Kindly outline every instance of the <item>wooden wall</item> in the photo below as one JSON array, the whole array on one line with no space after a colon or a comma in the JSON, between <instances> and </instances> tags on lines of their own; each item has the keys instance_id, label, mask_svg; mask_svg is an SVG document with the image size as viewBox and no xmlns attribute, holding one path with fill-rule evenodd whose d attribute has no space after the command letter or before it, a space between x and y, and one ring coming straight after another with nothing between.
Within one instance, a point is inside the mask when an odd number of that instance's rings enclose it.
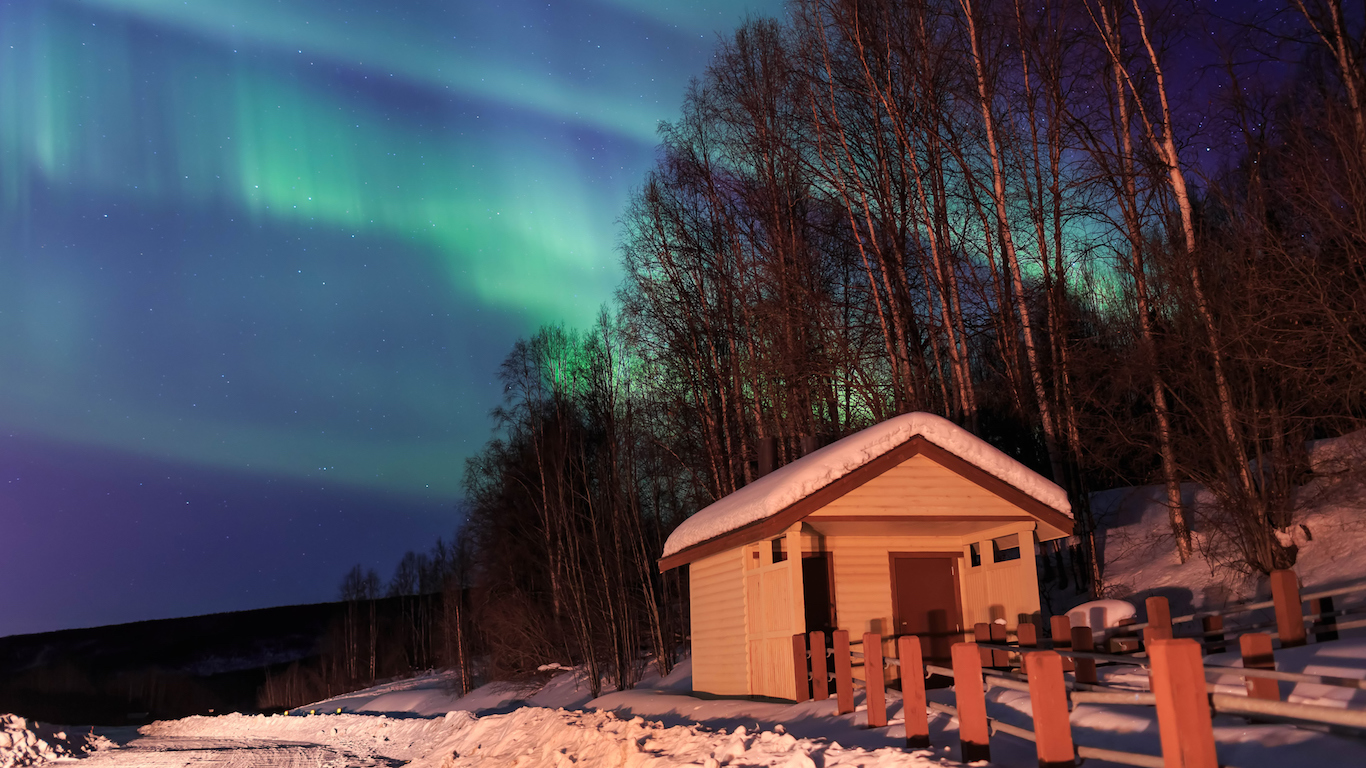
<instances>
[{"instance_id":1,"label":"wooden wall","mask_svg":"<svg viewBox=\"0 0 1366 768\"><path fill-rule=\"evenodd\" d=\"M811 514L807 519L814 523L823 518L851 518L877 516L924 523L926 528L915 532L919 535L937 535L949 533L944 524L954 521L990 520L1001 522L1011 519L1035 521L1038 539L1045 541L1065 536L1065 532L1032 517L1027 512L923 455L916 455Z\"/></svg>"},{"instance_id":2,"label":"wooden wall","mask_svg":"<svg viewBox=\"0 0 1366 768\"><path fill-rule=\"evenodd\" d=\"M745 629L749 655L749 695L789 699L795 698L792 635L805 630L804 599L802 584L800 526L795 526L783 536L785 559L775 562L772 540L766 540L744 548L746 602L748 607Z\"/></svg>"},{"instance_id":3,"label":"wooden wall","mask_svg":"<svg viewBox=\"0 0 1366 768\"><path fill-rule=\"evenodd\" d=\"M999 618L1005 619L1008 629L1013 630L1017 625L1021 614L1032 616L1040 612L1039 593L1037 579L1036 550L1032 525L1025 522L1003 526L966 539L978 541L982 564L976 567L968 567L971 541L964 541L963 548L965 566L962 571L963 600L965 605L964 619L967 627L979 622L992 622ZM1020 559L994 564L991 538L1005 536L1013 533L1019 535Z\"/></svg>"},{"instance_id":4,"label":"wooden wall","mask_svg":"<svg viewBox=\"0 0 1366 768\"><path fill-rule=\"evenodd\" d=\"M833 561L836 619L839 628L849 631L852 640L860 639L866 631L888 636L895 633L890 552L963 552L958 571L965 631L970 631L973 624L1005 617L1008 629L1014 631L1020 614L1035 614L1040 610L1031 523L1014 523L972 535L945 537L880 536L826 536L823 545ZM1002 563L991 563L991 538L1018 532L1021 545L1021 559ZM970 566L969 545L981 537L982 565ZM883 654L895 656L894 643L885 641ZM854 676L861 677L857 668Z\"/></svg>"},{"instance_id":5,"label":"wooden wall","mask_svg":"<svg viewBox=\"0 0 1366 768\"><path fill-rule=\"evenodd\" d=\"M742 549L733 549L689 564L691 632L694 690L721 695L748 695L748 652L745 635L746 617L746 603Z\"/></svg>"},{"instance_id":6,"label":"wooden wall","mask_svg":"<svg viewBox=\"0 0 1366 768\"><path fill-rule=\"evenodd\" d=\"M803 549L825 551L832 560L836 624L858 641L864 633L894 634L890 552L961 552L959 582L964 629L1002 617L1012 631L1021 615L1039 612L1035 556L1035 537L1062 535L1019 509L924 456L915 456L816 512L784 533L786 559L775 563L770 540L752 543L690 564L694 690L723 695L794 697L791 634L806 631L799 555ZM1019 534L1020 560L992 563L991 538L1013 534ZM980 541L981 565L970 566L969 547ZM894 655L893 642L886 641L883 654Z\"/></svg>"},{"instance_id":7,"label":"wooden wall","mask_svg":"<svg viewBox=\"0 0 1366 768\"><path fill-rule=\"evenodd\" d=\"M834 575L836 621L839 628L849 631L851 640L861 640L864 632L875 632L889 637L895 633L890 552L942 551L955 552L962 550L960 537L865 536L827 536L824 543L825 549L830 554ZM884 642L884 655L895 656L895 644L891 640ZM863 679L861 667L854 670L855 678ZM890 671L886 679L893 679Z\"/></svg>"},{"instance_id":8,"label":"wooden wall","mask_svg":"<svg viewBox=\"0 0 1366 768\"><path fill-rule=\"evenodd\" d=\"M1025 515L1019 508L923 455L916 455L817 511L812 516L863 514L885 514L921 516L998 515Z\"/></svg>"}]
</instances>

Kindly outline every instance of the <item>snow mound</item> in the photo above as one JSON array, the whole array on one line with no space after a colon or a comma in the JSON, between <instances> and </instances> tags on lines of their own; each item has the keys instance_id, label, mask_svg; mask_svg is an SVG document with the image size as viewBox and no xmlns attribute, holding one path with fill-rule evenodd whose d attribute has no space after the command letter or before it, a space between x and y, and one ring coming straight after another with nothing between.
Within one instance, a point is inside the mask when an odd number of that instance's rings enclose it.
<instances>
[{"instance_id":1,"label":"snow mound","mask_svg":"<svg viewBox=\"0 0 1366 768\"><path fill-rule=\"evenodd\" d=\"M1070 504L1063 489L964 429L941 417L923 411L898 416L853 434L786 465L706 507L682 523L667 540L663 552L665 558L692 546L769 517L913 438L919 436L1003 481L1048 506L1070 516Z\"/></svg>"},{"instance_id":2,"label":"snow mound","mask_svg":"<svg viewBox=\"0 0 1366 768\"><path fill-rule=\"evenodd\" d=\"M1088 627L1094 631L1107 630L1120 626L1120 622L1137 617L1137 609L1132 603L1115 599L1102 599L1081 604L1069 610L1066 615L1071 627Z\"/></svg>"},{"instance_id":3,"label":"snow mound","mask_svg":"<svg viewBox=\"0 0 1366 768\"><path fill-rule=\"evenodd\" d=\"M17 766L28 766L59 759L77 757L84 753L107 748L113 744L103 737L78 735L70 739L65 731L44 727L13 714L0 714L0 768L13 768Z\"/></svg>"},{"instance_id":4,"label":"snow mound","mask_svg":"<svg viewBox=\"0 0 1366 768\"><path fill-rule=\"evenodd\" d=\"M225 715L156 723L140 728L141 738L96 758L92 766L136 766L193 764L273 766L296 765L408 765L412 768L471 768L489 766L664 768L740 766L755 768L960 768L956 720L940 712L929 713L932 750L906 751L902 702L896 691L888 691L888 728L867 728L865 692L855 692L855 712L840 715L834 698L797 704L737 699L706 700L690 696L689 665L685 662L662 679L652 670L636 689L614 692L568 709L540 702L567 699L583 678L576 669L553 676L534 692L535 681L524 681L520 698L501 711L479 706L503 697L504 688L486 686L455 702L457 710L434 716L337 714L279 716ZM1317 768L1341 765L1366 765L1366 743L1336 735L1218 715L1213 723L1222 761L1247 768ZM1082 704L1070 716L1076 743L1150 754L1160 750L1153 708ZM1366 673L1366 641L1345 640L1278 652L1278 666L1291 670L1359 678ZM1033 727L1028 693L993 687L985 695L989 716L1023 728ZM1286 699L1325 706L1359 706L1364 690L1281 684ZM1033 744L1005 734L992 737L993 765L1022 768L1038 764ZM1143 667L1117 666L1099 670L1108 684L1143 689L1148 685ZM424 681L401 689L395 681L350 695L358 701L403 690L431 690L443 675L429 675ZM1240 693L1242 680L1231 675L1213 681L1221 692ZM926 694L937 704L954 704L954 691L940 688ZM1209 658L1210 663L1230 663L1231 654ZM191 751L208 760L184 760Z\"/></svg>"},{"instance_id":5,"label":"snow mound","mask_svg":"<svg viewBox=\"0 0 1366 768\"><path fill-rule=\"evenodd\" d=\"M138 729L143 738L165 745L179 739L183 743L211 740L251 745L280 744L290 745L327 744L352 757L346 765L394 764L386 761L408 762L426 755L453 731L463 728L475 718L467 712L452 712L442 716L391 717L384 715L336 714L298 715L246 715L237 713L213 716L194 716L172 721L159 721ZM271 766L278 764L263 757L252 765ZM146 752L131 752L132 757L143 756L143 763L159 764L145 758ZM238 762L225 760L220 764L243 765Z\"/></svg>"},{"instance_id":6,"label":"snow mound","mask_svg":"<svg viewBox=\"0 0 1366 768\"><path fill-rule=\"evenodd\" d=\"M1209 523L1202 511L1217 507L1217 501L1207 489L1192 483L1182 484L1182 504L1195 512L1194 544L1197 555L1182 563L1177 556L1164 489L1156 485L1112 489L1091 494L1091 507L1098 523L1098 544L1103 554L1106 595L1137 603L1151 596L1166 596L1173 616L1221 611L1236 603L1269 598L1270 590L1265 575L1245 575L1235 568L1222 566L1211 554L1211 533L1203 528ZM1361 432L1346 437L1319 441L1308 446L1316 474L1307 484L1295 489L1293 525L1276 533L1282 543L1298 547L1294 568L1305 592L1342 587L1366 578L1360 554L1366 550L1366 454L1358 447L1366 441ZM1080 598L1071 589L1055 592L1048 598L1062 607ZM1270 612L1234 615L1228 622L1269 620ZM1338 609L1365 602L1361 593L1336 598Z\"/></svg>"},{"instance_id":7,"label":"snow mound","mask_svg":"<svg viewBox=\"0 0 1366 768\"><path fill-rule=\"evenodd\" d=\"M849 766L911 768L942 764L927 753L908 753L893 746L870 751L823 740L797 739L779 729L750 731L742 724L729 733L696 726L669 726L637 716L626 719L607 711L570 711L528 707L505 714L482 717L461 730L438 751L413 765L458 768L492 765L531 765L564 768L575 765L662 768L678 766Z\"/></svg>"}]
</instances>

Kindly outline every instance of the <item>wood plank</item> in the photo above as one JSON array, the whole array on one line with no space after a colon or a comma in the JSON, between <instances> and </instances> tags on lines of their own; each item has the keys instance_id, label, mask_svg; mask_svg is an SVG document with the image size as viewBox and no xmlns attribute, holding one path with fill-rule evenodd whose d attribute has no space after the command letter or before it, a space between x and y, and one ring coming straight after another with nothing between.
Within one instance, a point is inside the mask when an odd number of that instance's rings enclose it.
<instances>
[{"instance_id":1,"label":"wood plank","mask_svg":"<svg viewBox=\"0 0 1366 768\"><path fill-rule=\"evenodd\" d=\"M745 616L744 574L739 550L700 560L690 566L694 588L690 595L690 610L692 616L695 690L722 695L744 695L748 674L748 651L743 633L735 630L744 626Z\"/></svg>"},{"instance_id":2,"label":"wood plank","mask_svg":"<svg viewBox=\"0 0 1366 768\"><path fill-rule=\"evenodd\" d=\"M917 749L929 748L930 746L922 652L919 638L914 636L903 636L898 638L898 657L900 661L900 678L902 683L903 701L903 717L905 724L906 744L908 748Z\"/></svg>"},{"instance_id":3,"label":"wood plank","mask_svg":"<svg viewBox=\"0 0 1366 768\"><path fill-rule=\"evenodd\" d=\"M1275 670L1275 663L1271 635L1264 633L1247 633L1238 637L1243 668ZM1280 701L1279 683L1273 679L1249 676L1244 679L1249 698L1255 698L1273 701Z\"/></svg>"},{"instance_id":4,"label":"wood plank","mask_svg":"<svg viewBox=\"0 0 1366 768\"><path fill-rule=\"evenodd\" d=\"M1188 638L1155 640L1148 649L1151 661L1151 688L1155 698L1160 739L1165 765L1183 768L1218 768L1209 702L1205 690L1206 681L1199 644Z\"/></svg>"},{"instance_id":5,"label":"wood plank","mask_svg":"<svg viewBox=\"0 0 1366 768\"><path fill-rule=\"evenodd\" d=\"M1292 570L1277 570L1268 575L1272 591L1279 640L1283 648L1302 646L1306 643L1306 630L1303 618L1303 606L1301 601L1297 574Z\"/></svg>"},{"instance_id":6,"label":"wood plank","mask_svg":"<svg viewBox=\"0 0 1366 768\"><path fill-rule=\"evenodd\" d=\"M793 634L792 640L793 644L794 680L796 691L795 702L800 703L809 700L811 684L810 679L810 661L807 646L807 639L804 633Z\"/></svg>"},{"instance_id":7,"label":"wood plank","mask_svg":"<svg viewBox=\"0 0 1366 768\"><path fill-rule=\"evenodd\" d=\"M813 700L822 701L827 699L829 695L828 682L828 667L824 634L819 631L813 631L809 634L810 640L810 646Z\"/></svg>"},{"instance_id":8,"label":"wood plank","mask_svg":"<svg viewBox=\"0 0 1366 768\"><path fill-rule=\"evenodd\" d=\"M1063 768L1075 765L1074 747L1071 733L1067 694L1060 655L1051 651L1028 652L1027 675L1036 741L1036 748L1039 765L1048 768Z\"/></svg>"},{"instance_id":9,"label":"wood plank","mask_svg":"<svg viewBox=\"0 0 1366 768\"><path fill-rule=\"evenodd\" d=\"M959 726L961 753L961 762L990 761L988 718L986 713L983 677L979 649L976 643L960 643L952 646L952 665L954 672L954 689Z\"/></svg>"},{"instance_id":10,"label":"wood plank","mask_svg":"<svg viewBox=\"0 0 1366 768\"><path fill-rule=\"evenodd\" d=\"M852 659L850 653L849 632L845 630L835 630L832 634L836 683L837 710L838 714L847 714L854 711L853 687L852 682Z\"/></svg>"},{"instance_id":11,"label":"wood plank","mask_svg":"<svg viewBox=\"0 0 1366 768\"><path fill-rule=\"evenodd\" d=\"M884 686L882 637L876 633L865 633L863 637L864 669L867 709L867 725L872 728L884 727L887 723L885 690Z\"/></svg>"}]
</instances>

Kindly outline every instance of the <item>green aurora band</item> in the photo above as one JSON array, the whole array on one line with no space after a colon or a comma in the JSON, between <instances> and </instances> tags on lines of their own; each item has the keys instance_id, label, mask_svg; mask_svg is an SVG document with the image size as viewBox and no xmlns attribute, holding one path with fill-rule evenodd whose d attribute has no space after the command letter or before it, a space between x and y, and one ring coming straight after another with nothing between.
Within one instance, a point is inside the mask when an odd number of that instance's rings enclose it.
<instances>
[{"instance_id":1,"label":"green aurora band","mask_svg":"<svg viewBox=\"0 0 1366 768\"><path fill-rule=\"evenodd\" d=\"M656 122L674 115L688 74L701 73L716 32L749 11L777 13L777 1L744 8L651 11L651 3L488 4L407 3L400 12L357 3L171 0L0 2L0 428L49 440L106 448L159 459L434 498L455 497L463 458L482 442L498 391L492 375L511 338L547 322L588 323L617 284L614 219L652 158Z\"/></svg>"}]
</instances>

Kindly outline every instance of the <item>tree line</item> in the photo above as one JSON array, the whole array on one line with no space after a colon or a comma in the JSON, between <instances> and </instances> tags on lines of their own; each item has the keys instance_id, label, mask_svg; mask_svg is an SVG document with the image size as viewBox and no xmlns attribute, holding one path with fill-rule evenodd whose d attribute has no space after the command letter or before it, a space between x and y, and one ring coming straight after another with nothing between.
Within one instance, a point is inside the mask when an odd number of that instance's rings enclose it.
<instances>
[{"instance_id":1,"label":"tree line","mask_svg":"<svg viewBox=\"0 0 1366 768\"><path fill-rule=\"evenodd\" d=\"M466 465L460 589L473 647L494 674L524 673L552 660L584 664L594 685L631 686L650 657L666 672L686 628L686 583L655 568L664 538L684 517L755 479L760 445L775 445L782 462L798 457L815 438L835 439L902 412L931 410L966 427L1067 489L1077 518L1075 549L1045 552L1045 577L1106 593L1089 492L1116 485L1161 484L1175 553L1250 574L1293 565L1297 551L1283 532L1296 521L1294 491L1311 473L1305 442L1359 428L1366 412L1366 88L1364 20L1334 0L1289 0L1278 8L1223 19L1201 4L1138 0L793 0L784 20L752 19L719 45L710 67L687 89L678 119L661 126L657 160L621 216L621 290L592 328L550 326L517 343L499 370L506 397L494 414L496 436ZM1180 491L1190 481L1208 488L1215 502L1193 505Z\"/></svg>"}]
</instances>

